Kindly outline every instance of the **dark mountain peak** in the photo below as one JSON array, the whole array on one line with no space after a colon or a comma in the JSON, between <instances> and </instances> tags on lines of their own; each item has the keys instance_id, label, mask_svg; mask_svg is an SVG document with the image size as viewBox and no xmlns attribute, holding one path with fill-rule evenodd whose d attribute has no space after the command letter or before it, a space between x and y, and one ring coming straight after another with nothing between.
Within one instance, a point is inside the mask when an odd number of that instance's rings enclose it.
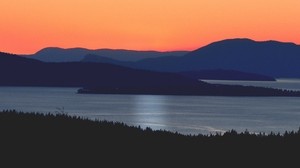
<instances>
[{"instance_id":1,"label":"dark mountain peak","mask_svg":"<svg viewBox=\"0 0 300 168\"><path fill-rule=\"evenodd\" d=\"M87 51L88 49L78 47L76 48L69 48L53 47L48 47L44 48L38 51L36 54L38 54L50 52L54 52L69 51Z\"/></svg>"},{"instance_id":2,"label":"dark mountain peak","mask_svg":"<svg viewBox=\"0 0 300 168\"><path fill-rule=\"evenodd\" d=\"M41 53L52 51L58 50L56 51L61 50L63 50L63 48L55 47L46 47L48 48L44 48L36 52L36 54Z\"/></svg>"},{"instance_id":3,"label":"dark mountain peak","mask_svg":"<svg viewBox=\"0 0 300 168\"><path fill-rule=\"evenodd\" d=\"M240 44L249 44L253 43L260 44L280 44L293 45L297 45L297 44L290 42L283 42L275 40L269 40L261 41L257 41L252 39L246 38L232 38L234 39L229 39L221 40L216 42L210 43L213 44L231 44L229 43L237 44L235 43Z\"/></svg>"},{"instance_id":4,"label":"dark mountain peak","mask_svg":"<svg viewBox=\"0 0 300 168\"><path fill-rule=\"evenodd\" d=\"M256 41L251 39L245 38L237 38L233 39L227 39L215 42L212 43L206 46L200 48L194 51L195 52L204 49L214 47L230 48L234 47L235 48L242 47L261 46L266 46L268 45L276 47L277 46L285 47L287 46L300 47L297 44L289 42L282 42L274 40L260 41Z\"/></svg>"},{"instance_id":5,"label":"dark mountain peak","mask_svg":"<svg viewBox=\"0 0 300 168\"><path fill-rule=\"evenodd\" d=\"M42 49L35 54L36 55L49 57L50 56L56 56L57 54L61 55L66 54L74 54L74 56L81 55L82 53L92 51L87 49L81 48L70 48L64 49L66 48L52 47L48 47L43 49Z\"/></svg>"},{"instance_id":6,"label":"dark mountain peak","mask_svg":"<svg viewBox=\"0 0 300 168\"><path fill-rule=\"evenodd\" d=\"M214 42L215 43L253 43L257 41L247 38L234 38L232 39L226 39Z\"/></svg>"},{"instance_id":7,"label":"dark mountain peak","mask_svg":"<svg viewBox=\"0 0 300 168\"><path fill-rule=\"evenodd\" d=\"M224 45L229 44L235 44L233 45L240 44L248 44L255 43L257 42L251 39L245 38L236 38L234 39L226 39L218 41L212 43L207 45L207 46L202 47L202 48L210 46Z\"/></svg>"},{"instance_id":8,"label":"dark mountain peak","mask_svg":"<svg viewBox=\"0 0 300 168\"><path fill-rule=\"evenodd\" d=\"M244 38L238 38L234 39L227 39L215 42L214 42L189 53L185 56L205 55L209 55L213 52L218 52L218 56L220 54L223 54L229 51L234 52L239 52L247 48L255 46L258 43L255 41L250 39Z\"/></svg>"},{"instance_id":9,"label":"dark mountain peak","mask_svg":"<svg viewBox=\"0 0 300 168\"><path fill-rule=\"evenodd\" d=\"M31 58L42 61L47 62L77 62L81 60L87 54L92 53L92 50L90 50L82 48L70 48L66 49L57 47L48 47L39 51L35 54L30 56Z\"/></svg>"},{"instance_id":10,"label":"dark mountain peak","mask_svg":"<svg viewBox=\"0 0 300 168\"><path fill-rule=\"evenodd\" d=\"M125 63L109 60L109 61L102 59L93 59L97 62L103 62L125 66L140 69L144 69L156 71L175 72L189 71L210 70L220 69L229 70L229 69L248 73L260 74L266 76L290 78L288 77L299 78L300 76L300 46L293 43L274 41L275 40L263 41L256 41L246 38L238 38L236 39L228 39L215 42L191 52L181 57L175 56L171 56L155 58L150 58L135 62Z\"/></svg>"},{"instance_id":11,"label":"dark mountain peak","mask_svg":"<svg viewBox=\"0 0 300 168\"><path fill-rule=\"evenodd\" d=\"M243 38L238 38L236 39L228 39L220 41L215 42L208 45L200 48L194 51L187 54L186 56L189 57L201 56L202 57L210 57L211 61L215 60L214 59L213 56L224 57L233 56L233 55L246 58L245 57L245 55L255 57L258 55L266 55L270 57L274 53L278 55L279 53L282 54L286 54L290 55L292 53L298 52L295 50L299 50L300 46L293 43L287 42L281 42L273 40L265 41L255 41L251 39Z\"/></svg>"},{"instance_id":12,"label":"dark mountain peak","mask_svg":"<svg viewBox=\"0 0 300 168\"><path fill-rule=\"evenodd\" d=\"M207 46L203 47L188 54L181 60L181 64L186 63L184 64L189 65L183 68L190 70L217 69L231 69L245 72L256 73L276 77L300 77L299 69L300 55L300 46L293 43L280 42L276 41L260 41L260 42L248 39L230 39L213 43Z\"/></svg>"}]
</instances>

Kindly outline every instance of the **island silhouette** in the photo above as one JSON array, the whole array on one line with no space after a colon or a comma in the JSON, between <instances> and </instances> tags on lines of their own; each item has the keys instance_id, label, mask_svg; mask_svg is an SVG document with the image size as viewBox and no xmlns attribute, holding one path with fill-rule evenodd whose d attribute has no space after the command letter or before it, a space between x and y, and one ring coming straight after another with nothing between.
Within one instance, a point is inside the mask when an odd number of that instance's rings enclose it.
<instances>
[{"instance_id":1,"label":"island silhouette","mask_svg":"<svg viewBox=\"0 0 300 168\"><path fill-rule=\"evenodd\" d=\"M300 96L300 92L296 91L257 87L243 86L235 86L215 84L209 84L187 76L182 74L166 72L159 72L135 69L110 64L102 63L68 62L66 63L47 63L10 54L1 53L0 60L0 73L2 80L0 81L0 85L5 86L28 86L73 87L83 87L77 91L79 93L106 94L144 94L167 95L185 95L220 96Z\"/></svg>"}]
</instances>

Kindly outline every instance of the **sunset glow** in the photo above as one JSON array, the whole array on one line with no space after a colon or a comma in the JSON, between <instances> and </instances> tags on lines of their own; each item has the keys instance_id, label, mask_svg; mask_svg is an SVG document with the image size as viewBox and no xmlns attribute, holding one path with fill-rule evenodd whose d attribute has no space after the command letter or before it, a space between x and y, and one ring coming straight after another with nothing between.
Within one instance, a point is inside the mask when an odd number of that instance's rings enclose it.
<instances>
[{"instance_id":1,"label":"sunset glow","mask_svg":"<svg viewBox=\"0 0 300 168\"><path fill-rule=\"evenodd\" d=\"M225 39L242 37L257 40L270 40L287 41L296 43L300 43L300 0L193 0L175 0L171 1L161 0L50 0L0 0L0 9L1 13L0 18L1 23L0 30L0 51L22 54L34 53L42 48L51 46L67 48L76 47L83 47L92 49L101 48L116 48L142 50L158 50L162 51L173 50L193 50L214 41Z\"/></svg>"}]
</instances>

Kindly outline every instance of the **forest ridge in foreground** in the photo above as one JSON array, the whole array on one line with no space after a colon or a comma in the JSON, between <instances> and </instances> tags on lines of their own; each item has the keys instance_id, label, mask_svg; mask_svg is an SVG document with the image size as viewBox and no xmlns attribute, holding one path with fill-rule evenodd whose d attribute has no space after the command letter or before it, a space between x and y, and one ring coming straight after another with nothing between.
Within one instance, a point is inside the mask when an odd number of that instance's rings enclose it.
<instances>
[{"instance_id":1,"label":"forest ridge in foreground","mask_svg":"<svg viewBox=\"0 0 300 168\"><path fill-rule=\"evenodd\" d=\"M252 134L248 132L238 133L235 131L229 131L222 135L199 135L195 136L178 134L165 131L154 131L149 128L143 129L136 127L128 126L122 123L116 123L105 121L94 121L74 116L69 116L65 114L51 114L25 113L13 111L0 111L1 152L6 154L5 157L19 161L14 163L20 163L19 159L37 164L39 162L49 165L61 162L70 166L82 164L86 166L90 164L115 166L119 165L123 166L127 165L144 167L161 165L176 166L187 166L191 165L208 166L232 166L243 167L254 166L259 167L263 165L281 165L298 164L297 158L300 147L300 131L294 132L287 132L282 135L273 133L269 134Z\"/></svg>"}]
</instances>

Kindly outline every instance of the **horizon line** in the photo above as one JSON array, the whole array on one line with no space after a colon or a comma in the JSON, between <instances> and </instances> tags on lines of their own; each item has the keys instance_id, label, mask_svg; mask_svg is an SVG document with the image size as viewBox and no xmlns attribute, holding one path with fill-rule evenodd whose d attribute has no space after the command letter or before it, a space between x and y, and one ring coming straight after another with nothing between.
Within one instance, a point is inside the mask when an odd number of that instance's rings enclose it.
<instances>
[{"instance_id":1,"label":"horizon line","mask_svg":"<svg viewBox=\"0 0 300 168\"><path fill-rule=\"evenodd\" d=\"M239 37L235 38L226 38L224 39L211 42L193 49L183 49L165 50L146 49L144 50L138 49L134 49L116 48L113 47L111 48L106 47L102 48L98 48L78 47L66 47L52 46L44 47L40 49L33 53L15 53L3 51L1 49L1 52L3 52L11 54L20 55L22 56L33 55L45 49L61 49L65 50L80 49L96 51L99 50L103 50L128 51L147 52L160 52L164 53L169 52L191 52L196 50L210 45L216 43L229 40L248 40L256 42L274 42L285 43L289 44L300 45L300 44L293 42L289 41L271 40L255 40L250 38L244 37Z\"/></svg>"}]
</instances>

